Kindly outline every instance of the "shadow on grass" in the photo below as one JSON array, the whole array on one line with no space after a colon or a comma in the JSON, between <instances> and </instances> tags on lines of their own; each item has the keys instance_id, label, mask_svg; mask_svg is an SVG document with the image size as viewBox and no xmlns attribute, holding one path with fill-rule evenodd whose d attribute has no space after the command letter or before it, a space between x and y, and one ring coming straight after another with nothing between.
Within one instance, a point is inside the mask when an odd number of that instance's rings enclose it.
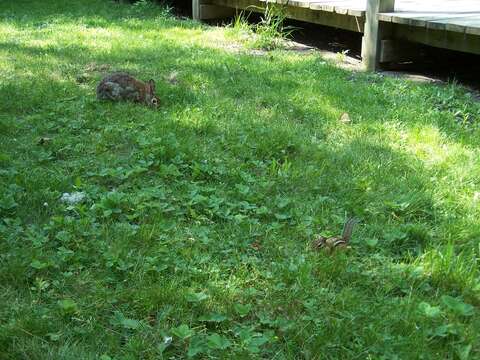
<instances>
[{"instance_id":1,"label":"shadow on grass","mask_svg":"<svg viewBox=\"0 0 480 360\"><path fill-rule=\"evenodd\" d=\"M244 66L235 64L235 57L228 55L224 59L233 71L224 68L222 63L198 64L193 60L178 65L182 72L196 75L192 86L182 84L174 87L164 84L159 86L159 92L164 96L163 108L156 112L140 107L131 107L125 104L97 104L93 97L94 82L80 92L75 82L56 83L49 79L35 79L35 89L27 91L29 84L20 82L10 86L9 98L16 99L24 92L22 110L30 108L30 115L44 109L55 113L43 116L44 124L34 125L52 134L80 126L99 132L99 146L114 152L104 155L115 164L130 163L129 154L136 151L136 134L113 132L105 127L148 127L152 138L171 131L181 143L181 150L191 163L213 155L230 159L233 167L257 161L267 164L289 162L291 167L288 179L278 179L281 189L276 189L280 193L294 193L315 204L315 197L327 197L331 203L327 212L320 214L314 210L311 215L319 220L317 226L337 228L344 211L361 215L374 229L370 235L383 237L382 224L389 221L397 222L432 221L433 209L430 184L424 182L430 175L414 157L395 151L376 137L363 137L341 138L337 145L329 139L331 125L336 123L335 114L339 112L337 108L325 110L316 103L315 109L301 106L292 99L302 85L289 80L282 81L279 75L271 70L262 74L260 63L256 60L254 68L261 70L250 73L237 70ZM74 100L60 104L58 95L62 90L67 98L73 96ZM238 179L234 174L230 179L220 179L233 186ZM269 94L269 88L282 92L281 99L274 100L277 91ZM316 91L316 98L327 97L328 91ZM110 59L112 64L122 64L122 57ZM12 111L18 110L18 101L11 101ZM219 59L220 53L208 51L209 55ZM68 144L60 142L54 154ZM149 52L138 57L152 59ZM56 155L57 160L64 163L66 158ZM118 157L122 148L127 149L125 155ZM256 88L261 88L263 92L252 95ZM313 133L318 137L314 142L309 138ZM161 56L166 63L175 61ZM106 162L100 161L96 167L104 166ZM26 122L24 126L28 128L34 124ZM166 53L175 52L173 46ZM59 116L68 120L59 122Z\"/></svg>"},{"instance_id":2,"label":"shadow on grass","mask_svg":"<svg viewBox=\"0 0 480 360\"><path fill-rule=\"evenodd\" d=\"M319 164L323 172L312 176L323 181L325 194L331 194L350 211L381 219L380 223L393 214L407 222L432 217L431 185L422 180L429 178L428 171L411 156L397 152L377 136L370 138L368 132L362 137L341 138L338 147L329 138L332 128L338 127L338 115L347 110L360 127L381 127L382 121L388 120L390 108L394 107L396 99L366 82L360 84L344 81L349 73L329 66L320 66L318 58L312 57L291 63L281 57L253 57L247 54L233 54L221 50L192 45L184 48L162 38L152 46L136 48L133 54L121 48L108 54L99 53L85 45L46 49L9 43L2 43L0 48L17 58L30 59L29 67L52 67L58 64L68 63L69 68L63 73L64 79L60 82L47 77L41 78L30 75L28 79L9 83L3 90L11 101L7 110L34 113L55 104L54 109L70 115L92 103L95 84L101 74L93 71L86 84L80 85L73 80L89 62L107 63L113 69L124 68L146 78L152 75L165 76L172 69L179 70L180 83L176 87L160 81L157 89L163 101L163 107L158 114L138 108L130 110L137 118L143 116L150 121L163 121L164 112L178 118L171 127L182 134L192 126L188 142L198 143L205 140L197 136L203 127L208 128L206 133L216 138L225 138L227 134L232 142L244 135L246 140L239 147L234 144L222 144L221 152L228 148L238 158L267 161L300 160L292 166L298 171L296 181L290 184L291 189L303 184L301 168L311 162ZM107 105L106 110L112 117L108 121L124 121L120 114L127 108ZM397 117L406 126L416 125L416 119ZM108 19L109 26L122 26L121 18ZM75 98L63 110L59 100L71 97ZM303 191L306 197L316 184L309 184ZM405 114L413 113L418 110L415 103ZM16 99L22 98L23 105L19 107ZM310 135L315 135L317 143L312 143ZM154 24L143 30L156 30ZM38 55L49 55L46 59L38 59ZM384 86L395 88L395 82ZM190 121L190 113L197 121ZM450 138L455 139L455 134L450 132Z\"/></svg>"}]
</instances>

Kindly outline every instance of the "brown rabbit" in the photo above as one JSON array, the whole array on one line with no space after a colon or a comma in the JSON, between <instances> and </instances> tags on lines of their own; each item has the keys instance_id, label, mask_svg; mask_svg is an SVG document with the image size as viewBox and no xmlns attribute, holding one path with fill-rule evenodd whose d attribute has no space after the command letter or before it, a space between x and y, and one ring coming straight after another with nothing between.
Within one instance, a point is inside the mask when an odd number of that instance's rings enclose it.
<instances>
[{"instance_id":1,"label":"brown rabbit","mask_svg":"<svg viewBox=\"0 0 480 360\"><path fill-rule=\"evenodd\" d=\"M101 100L124 101L131 101L145 104L152 107L157 107L159 103L159 99L155 96L155 82L151 79L145 83L123 72L116 72L108 75L101 80L96 89L97 99Z\"/></svg>"}]
</instances>

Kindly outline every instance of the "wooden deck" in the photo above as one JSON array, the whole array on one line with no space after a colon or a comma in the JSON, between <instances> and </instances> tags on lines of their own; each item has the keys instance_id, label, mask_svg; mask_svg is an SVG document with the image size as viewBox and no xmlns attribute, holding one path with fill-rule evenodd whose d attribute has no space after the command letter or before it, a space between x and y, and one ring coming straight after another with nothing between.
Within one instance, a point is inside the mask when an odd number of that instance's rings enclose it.
<instances>
[{"instance_id":1,"label":"wooden deck","mask_svg":"<svg viewBox=\"0 0 480 360\"><path fill-rule=\"evenodd\" d=\"M445 30L470 34L480 35L480 0L395 0L394 12L382 13L378 14L378 18L382 21L434 29L439 30ZM364 18L366 13L367 0L260 0L263 2L286 4L297 7L307 8L313 11L322 11Z\"/></svg>"},{"instance_id":2,"label":"wooden deck","mask_svg":"<svg viewBox=\"0 0 480 360\"><path fill-rule=\"evenodd\" d=\"M396 0L394 12L379 14L379 20L418 27L450 31L469 34L480 35L480 0Z\"/></svg>"},{"instance_id":3,"label":"wooden deck","mask_svg":"<svg viewBox=\"0 0 480 360\"><path fill-rule=\"evenodd\" d=\"M364 33L367 43L377 48L371 55L381 60L380 54L382 43L389 45L384 41L405 41L454 50L480 54L480 0L193 0L194 9L202 6L212 9L216 7L243 9L254 11L262 11L267 2L285 5L288 17L295 19L358 32ZM197 9L197 18L201 19L210 17L199 15L201 10Z\"/></svg>"}]
</instances>

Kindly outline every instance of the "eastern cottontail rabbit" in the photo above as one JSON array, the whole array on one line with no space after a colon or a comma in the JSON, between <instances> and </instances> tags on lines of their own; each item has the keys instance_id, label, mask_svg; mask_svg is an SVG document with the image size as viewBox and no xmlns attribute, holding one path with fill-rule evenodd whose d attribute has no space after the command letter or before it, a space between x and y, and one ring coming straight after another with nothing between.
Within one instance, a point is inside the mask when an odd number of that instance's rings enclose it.
<instances>
[{"instance_id":1,"label":"eastern cottontail rabbit","mask_svg":"<svg viewBox=\"0 0 480 360\"><path fill-rule=\"evenodd\" d=\"M155 82L151 78L148 82L144 83L125 73L117 72L118 73L113 73L104 77L98 85L96 90L97 98L100 100L125 101L130 101L142 103L152 107L157 107L159 103L159 99L155 95Z\"/></svg>"}]
</instances>

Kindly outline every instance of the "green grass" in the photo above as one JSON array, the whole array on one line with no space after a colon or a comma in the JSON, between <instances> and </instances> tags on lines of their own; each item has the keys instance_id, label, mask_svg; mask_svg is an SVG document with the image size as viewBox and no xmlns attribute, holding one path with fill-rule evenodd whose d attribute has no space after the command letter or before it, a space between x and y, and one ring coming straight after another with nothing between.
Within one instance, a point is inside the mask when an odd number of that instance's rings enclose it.
<instances>
[{"instance_id":1,"label":"green grass","mask_svg":"<svg viewBox=\"0 0 480 360\"><path fill-rule=\"evenodd\" d=\"M281 5L266 3L266 6L257 24L250 24L249 19L251 12L247 11L242 11L236 14L234 18L227 34L232 36L239 40L243 40L244 47L251 48L258 48L264 50L272 50L285 48L286 40L290 38L293 32L298 29L292 26L285 26L284 22L286 18L286 5ZM252 6L250 11L254 10L255 6Z\"/></svg>"},{"instance_id":2,"label":"green grass","mask_svg":"<svg viewBox=\"0 0 480 360\"><path fill-rule=\"evenodd\" d=\"M480 357L480 282L479 278L480 196L480 107L464 89L454 84L441 87L340 70L317 55L278 50L254 57L247 50L233 51L224 29L174 19L162 8L143 2L135 6L100 0L66 1L1 1L0 7L0 359L150 359L186 357L232 359L472 359ZM107 64L111 70L126 70L142 79L155 78L162 105L157 111L134 104L100 102L95 99L95 86ZM339 234L346 213L363 219L354 233L351 252L328 255L311 251L310 243L316 234ZM83 202L71 206L59 200L63 193L84 192ZM338 121L343 112L350 114L350 124ZM176 72L176 85L164 80Z\"/></svg>"}]
</instances>

